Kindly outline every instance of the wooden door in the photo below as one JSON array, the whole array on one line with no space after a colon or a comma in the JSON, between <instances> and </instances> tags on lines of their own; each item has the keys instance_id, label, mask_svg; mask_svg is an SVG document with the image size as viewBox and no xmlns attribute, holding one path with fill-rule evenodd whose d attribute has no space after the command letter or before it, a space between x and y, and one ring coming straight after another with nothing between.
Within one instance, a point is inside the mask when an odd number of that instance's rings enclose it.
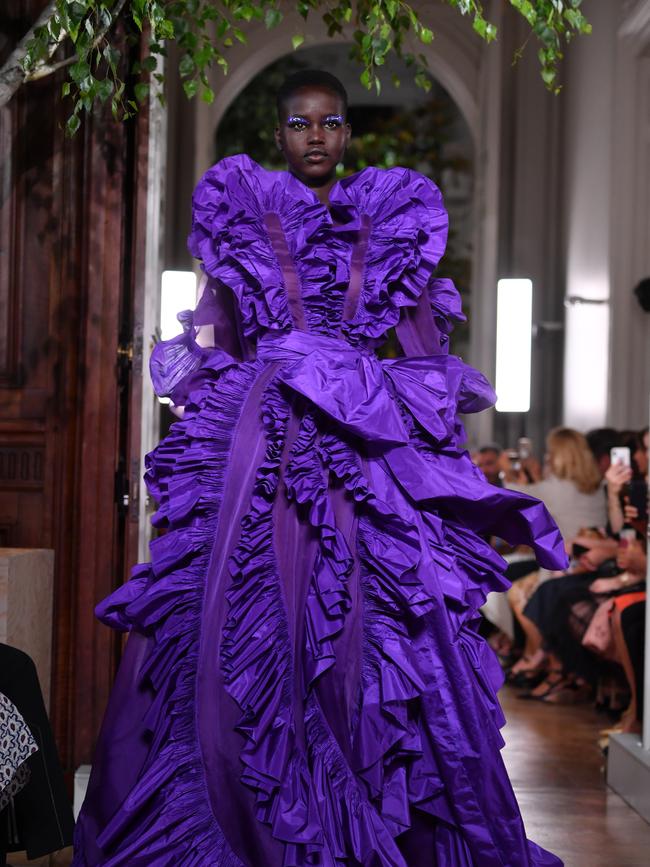
<instances>
[{"instance_id":1,"label":"wooden door","mask_svg":"<svg viewBox=\"0 0 650 867\"><path fill-rule=\"evenodd\" d=\"M137 555L139 508L132 495L139 472L142 355L143 255L138 249L144 235L143 204L146 200L148 119L145 111L136 122L120 125L101 112L88 119L72 140L62 131L69 108L59 100L61 78L53 77L25 86L0 115L0 544L55 549L52 718L64 766L70 774L80 763L89 761L120 653L120 638L94 620L93 609L97 602L123 581ZM8 0L0 11L0 62L22 35L42 4L33 0Z\"/></svg>"}]
</instances>

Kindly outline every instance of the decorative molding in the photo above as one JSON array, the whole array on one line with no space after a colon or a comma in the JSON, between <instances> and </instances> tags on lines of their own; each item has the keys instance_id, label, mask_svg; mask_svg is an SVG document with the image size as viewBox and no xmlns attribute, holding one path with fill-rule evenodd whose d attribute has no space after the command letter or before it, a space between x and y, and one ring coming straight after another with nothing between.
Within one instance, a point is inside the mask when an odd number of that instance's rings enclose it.
<instances>
[{"instance_id":1,"label":"decorative molding","mask_svg":"<svg viewBox=\"0 0 650 867\"><path fill-rule=\"evenodd\" d=\"M43 445L26 444L0 445L0 490L41 490L44 485L44 473L45 449Z\"/></svg>"}]
</instances>

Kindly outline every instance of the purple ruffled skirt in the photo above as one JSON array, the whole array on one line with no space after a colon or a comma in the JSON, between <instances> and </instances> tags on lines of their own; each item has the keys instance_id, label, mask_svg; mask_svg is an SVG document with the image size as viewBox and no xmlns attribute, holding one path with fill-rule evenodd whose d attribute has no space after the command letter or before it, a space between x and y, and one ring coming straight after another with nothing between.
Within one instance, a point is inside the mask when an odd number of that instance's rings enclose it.
<instances>
[{"instance_id":1,"label":"purple ruffled skirt","mask_svg":"<svg viewBox=\"0 0 650 867\"><path fill-rule=\"evenodd\" d=\"M261 343L257 360L204 371L192 393L183 418L148 459L148 483L160 506L153 523L167 531L151 544L152 563L137 567L131 580L98 607L103 622L131 633L98 743L89 790L76 830L75 865L172 867L344 867L541 867L562 862L528 841L500 753L502 716L495 694L502 677L494 655L476 632L477 612L488 591L506 589L502 561L482 538L494 528L512 539L535 543L539 559L551 567L564 563L560 536L540 502L489 486L450 437L457 405L469 401L468 369L451 356L382 362L340 340L295 332ZM424 434L397 408L396 396Z\"/></svg>"}]
</instances>

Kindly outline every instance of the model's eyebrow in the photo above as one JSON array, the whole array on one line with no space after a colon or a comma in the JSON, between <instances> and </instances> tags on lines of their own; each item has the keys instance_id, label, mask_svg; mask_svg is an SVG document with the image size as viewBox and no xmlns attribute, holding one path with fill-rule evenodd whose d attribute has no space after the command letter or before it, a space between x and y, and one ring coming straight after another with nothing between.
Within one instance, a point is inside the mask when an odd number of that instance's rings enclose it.
<instances>
[{"instance_id":1,"label":"model's eyebrow","mask_svg":"<svg viewBox=\"0 0 650 867\"><path fill-rule=\"evenodd\" d=\"M287 119L287 123L298 122L309 124L310 120L306 116L298 115L289 115ZM343 123L345 118L339 114L328 114L321 117L324 122L331 121L336 121Z\"/></svg>"}]
</instances>

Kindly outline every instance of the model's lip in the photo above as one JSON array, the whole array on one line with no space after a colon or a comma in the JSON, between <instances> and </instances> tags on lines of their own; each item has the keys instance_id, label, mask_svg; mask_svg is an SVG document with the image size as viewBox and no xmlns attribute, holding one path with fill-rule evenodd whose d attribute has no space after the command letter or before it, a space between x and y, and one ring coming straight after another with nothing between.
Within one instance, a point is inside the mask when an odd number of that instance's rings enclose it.
<instances>
[{"instance_id":1,"label":"model's lip","mask_svg":"<svg viewBox=\"0 0 650 867\"><path fill-rule=\"evenodd\" d=\"M305 155L305 159L323 159L328 157L329 155L328 153L322 150L314 149L315 150L308 151Z\"/></svg>"}]
</instances>

